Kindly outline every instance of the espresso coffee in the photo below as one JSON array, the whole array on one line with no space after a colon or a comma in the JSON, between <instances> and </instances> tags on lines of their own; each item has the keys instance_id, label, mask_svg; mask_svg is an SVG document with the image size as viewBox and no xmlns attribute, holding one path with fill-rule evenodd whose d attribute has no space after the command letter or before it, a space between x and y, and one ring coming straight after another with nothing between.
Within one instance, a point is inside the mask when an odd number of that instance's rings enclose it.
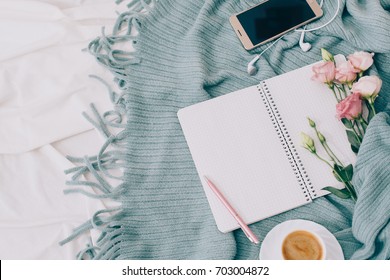
<instances>
[{"instance_id":1,"label":"espresso coffee","mask_svg":"<svg viewBox=\"0 0 390 280\"><path fill-rule=\"evenodd\" d=\"M284 259L289 260L319 260L323 259L324 250L321 243L316 236L307 231L299 230L300 231L295 231L286 236L283 242L282 247L282 252Z\"/></svg>"}]
</instances>

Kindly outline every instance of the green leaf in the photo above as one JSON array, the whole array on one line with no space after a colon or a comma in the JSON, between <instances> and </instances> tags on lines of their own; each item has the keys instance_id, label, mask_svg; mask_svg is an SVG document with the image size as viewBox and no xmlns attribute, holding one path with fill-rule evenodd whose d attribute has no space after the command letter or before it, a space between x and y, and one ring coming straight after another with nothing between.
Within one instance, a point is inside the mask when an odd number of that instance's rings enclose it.
<instances>
[{"instance_id":1,"label":"green leaf","mask_svg":"<svg viewBox=\"0 0 390 280\"><path fill-rule=\"evenodd\" d=\"M333 173L334 177L340 182L344 182L344 179L341 173L342 173L342 167L336 164L334 164L334 168Z\"/></svg>"},{"instance_id":2,"label":"green leaf","mask_svg":"<svg viewBox=\"0 0 390 280\"><path fill-rule=\"evenodd\" d=\"M359 152L359 148L355 147L356 146L351 145L351 150L356 154Z\"/></svg>"},{"instance_id":3,"label":"green leaf","mask_svg":"<svg viewBox=\"0 0 390 280\"><path fill-rule=\"evenodd\" d=\"M343 169L343 171L345 175L349 182L350 180L351 182L353 175L353 167L351 163L350 165L349 165Z\"/></svg>"},{"instance_id":4,"label":"green leaf","mask_svg":"<svg viewBox=\"0 0 390 280\"><path fill-rule=\"evenodd\" d=\"M358 137L354 132L350 130L346 130L347 136L349 141L351 145L355 147L356 150L357 148L357 151L360 147L360 143L357 138Z\"/></svg>"},{"instance_id":5,"label":"green leaf","mask_svg":"<svg viewBox=\"0 0 390 280\"><path fill-rule=\"evenodd\" d=\"M364 131L365 132L367 128L367 126L362 120L360 123Z\"/></svg>"},{"instance_id":6,"label":"green leaf","mask_svg":"<svg viewBox=\"0 0 390 280\"><path fill-rule=\"evenodd\" d=\"M349 182L352 180L353 174L353 167L351 164L344 168L342 166L335 164L334 167L334 174L337 180L341 182Z\"/></svg>"},{"instance_id":7,"label":"green leaf","mask_svg":"<svg viewBox=\"0 0 390 280\"><path fill-rule=\"evenodd\" d=\"M343 181L340 177L337 172L333 171L333 174L334 176L338 181L343 183Z\"/></svg>"},{"instance_id":8,"label":"green leaf","mask_svg":"<svg viewBox=\"0 0 390 280\"><path fill-rule=\"evenodd\" d=\"M333 187L326 187L321 190L323 190L328 191L338 197L342 199L347 199L351 198L351 195L347 189L342 189L340 190Z\"/></svg>"},{"instance_id":9,"label":"green leaf","mask_svg":"<svg viewBox=\"0 0 390 280\"><path fill-rule=\"evenodd\" d=\"M345 118L341 119L342 122L346 128L351 129L353 128L353 124L352 121L349 120Z\"/></svg>"}]
</instances>

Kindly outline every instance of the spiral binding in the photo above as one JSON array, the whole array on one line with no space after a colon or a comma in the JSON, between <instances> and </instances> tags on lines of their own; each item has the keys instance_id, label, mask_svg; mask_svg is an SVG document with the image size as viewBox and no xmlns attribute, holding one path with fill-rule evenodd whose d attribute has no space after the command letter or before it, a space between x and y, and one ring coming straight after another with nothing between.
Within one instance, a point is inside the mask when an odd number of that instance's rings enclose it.
<instances>
[{"instance_id":1,"label":"spiral binding","mask_svg":"<svg viewBox=\"0 0 390 280\"><path fill-rule=\"evenodd\" d=\"M279 111L276 105L265 81L263 81L256 87L259 91L262 98L263 102L270 117L272 123L277 133L279 139L285 152L299 185L302 190L306 200L309 201L317 196L313 185L306 171L297 151L288 131Z\"/></svg>"}]
</instances>

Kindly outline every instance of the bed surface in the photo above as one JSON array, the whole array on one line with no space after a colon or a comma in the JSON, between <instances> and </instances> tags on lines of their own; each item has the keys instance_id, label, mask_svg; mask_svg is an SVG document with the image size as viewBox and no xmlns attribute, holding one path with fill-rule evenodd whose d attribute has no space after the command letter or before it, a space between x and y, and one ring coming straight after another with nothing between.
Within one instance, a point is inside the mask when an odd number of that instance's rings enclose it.
<instances>
[{"instance_id":1,"label":"bed surface","mask_svg":"<svg viewBox=\"0 0 390 280\"><path fill-rule=\"evenodd\" d=\"M17 1L0 1L0 38L2 49L0 55L0 259L74 259L76 255L95 235L89 233L74 241L61 247L57 243L72 232L73 228L86 221L98 209L104 208L104 203L78 194L64 195L66 177L63 170L74 166L66 159L65 155L95 155L103 141L95 130L81 115L82 111L88 111L92 101L101 112L112 107L105 89L100 83L87 77L92 74L104 77L110 82L110 77L95 61L94 57L81 50L101 32L101 26L111 27L115 21L117 8L113 0L75 0Z\"/></svg>"}]
</instances>

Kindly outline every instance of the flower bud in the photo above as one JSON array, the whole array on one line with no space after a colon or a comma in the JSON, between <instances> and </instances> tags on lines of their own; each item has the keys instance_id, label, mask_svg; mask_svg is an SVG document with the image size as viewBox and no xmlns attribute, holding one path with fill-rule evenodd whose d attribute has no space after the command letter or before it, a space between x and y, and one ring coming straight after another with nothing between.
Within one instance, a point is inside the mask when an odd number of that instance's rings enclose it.
<instances>
[{"instance_id":1,"label":"flower bud","mask_svg":"<svg viewBox=\"0 0 390 280\"><path fill-rule=\"evenodd\" d=\"M326 142L326 139L322 133L318 132L317 135L319 140L322 144Z\"/></svg>"},{"instance_id":2,"label":"flower bud","mask_svg":"<svg viewBox=\"0 0 390 280\"><path fill-rule=\"evenodd\" d=\"M311 119L309 117L307 118L309 122L309 125L313 128L317 127L316 126L315 122Z\"/></svg>"},{"instance_id":3,"label":"flower bud","mask_svg":"<svg viewBox=\"0 0 390 280\"><path fill-rule=\"evenodd\" d=\"M306 134L302 132L301 133L301 141L304 148L308 150L312 153L315 153L316 151L314 141L311 137Z\"/></svg>"},{"instance_id":4,"label":"flower bud","mask_svg":"<svg viewBox=\"0 0 390 280\"><path fill-rule=\"evenodd\" d=\"M321 48L321 54L324 61L330 61L334 62L335 60L334 61L334 56L329 52L326 50L327 49Z\"/></svg>"}]
</instances>

